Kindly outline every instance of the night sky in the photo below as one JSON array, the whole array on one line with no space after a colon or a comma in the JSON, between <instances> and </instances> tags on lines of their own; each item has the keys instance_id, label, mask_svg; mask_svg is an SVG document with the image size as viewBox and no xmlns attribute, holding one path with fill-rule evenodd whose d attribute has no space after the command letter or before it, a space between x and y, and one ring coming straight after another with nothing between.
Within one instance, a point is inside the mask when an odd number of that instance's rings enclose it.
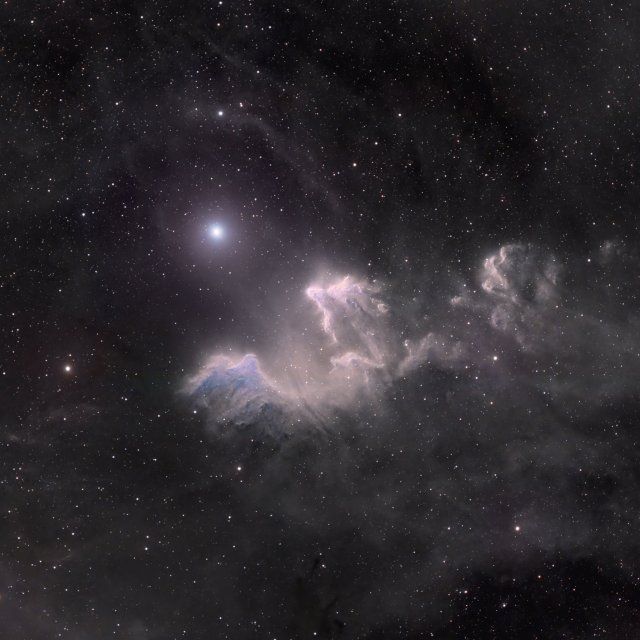
<instances>
[{"instance_id":1,"label":"night sky","mask_svg":"<svg viewBox=\"0 0 640 640\"><path fill-rule=\"evenodd\" d=\"M0 638L4 640L296 640L300 639L389 640L632 640L640 637L640 264L638 222L640 147L640 7L636 2L427 0L9 1L0 10L0 230Z\"/></svg>"}]
</instances>

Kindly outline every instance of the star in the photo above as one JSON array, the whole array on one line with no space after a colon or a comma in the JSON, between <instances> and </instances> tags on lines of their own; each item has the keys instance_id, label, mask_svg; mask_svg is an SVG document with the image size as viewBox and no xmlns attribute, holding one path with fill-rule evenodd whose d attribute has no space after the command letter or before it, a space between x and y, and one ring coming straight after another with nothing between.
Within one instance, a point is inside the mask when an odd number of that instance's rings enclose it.
<instances>
[{"instance_id":1,"label":"star","mask_svg":"<svg viewBox=\"0 0 640 640\"><path fill-rule=\"evenodd\" d=\"M217 240L222 238L224 235L224 231L223 227L219 224L215 224L211 225L209 229L209 235L213 238Z\"/></svg>"}]
</instances>

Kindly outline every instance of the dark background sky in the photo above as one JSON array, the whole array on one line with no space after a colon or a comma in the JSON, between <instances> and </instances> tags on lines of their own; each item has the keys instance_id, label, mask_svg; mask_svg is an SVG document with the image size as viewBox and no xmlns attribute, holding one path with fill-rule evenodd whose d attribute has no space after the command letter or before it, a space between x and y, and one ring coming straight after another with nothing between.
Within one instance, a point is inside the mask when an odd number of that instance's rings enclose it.
<instances>
[{"instance_id":1,"label":"dark background sky","mask_svg":"<svg viewBox=\"0 0 640 640\"><path fill-rule=\"evenodd\" d=\"M8 640L382 638L628 639L640 635L638 405L639 337L637 227L640 100L640 8L631 2L260 2L27 2L6 2L0 11L1 137L0 410L0 637ZM295 333L308 323L302 292L322 272L377 281L395 312L389 329L398 339L432 331L464 346L463 362L435 358L384 386L372 405L341 407L321 434L310 424L284 438L266 437L259 423L219 433L214 412L201 412L180 393L186 379L215 351L255 352L276 379L290 345L321 339ZM489 290L486 260L506 245L498 293ZM225 228L220 242L207 233L213 221ZM553 279L553 295L539 293Z\"/></svg>"}]
</instances>

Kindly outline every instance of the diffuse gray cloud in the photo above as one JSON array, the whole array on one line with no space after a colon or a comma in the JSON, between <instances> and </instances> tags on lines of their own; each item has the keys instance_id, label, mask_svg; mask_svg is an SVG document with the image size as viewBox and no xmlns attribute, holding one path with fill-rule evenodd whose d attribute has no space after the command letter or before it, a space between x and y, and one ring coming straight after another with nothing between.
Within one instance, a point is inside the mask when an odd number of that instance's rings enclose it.
<instances>
[{"instance_id":1,"label":"diffuse gray cloud","mask_svg":"<svg viewBox=\"0 0 640 640\"><path fill-rule=\"evenodd\" d=\"M614 252L612 243L605 243L595 255L602 259L599 267L587 256L559 258L532 245L516 244L506 245L485 260L479 276L480 289L455 296L451 301L452 306L473 317L468 330L462 331L461 341L476 345L469 363L477 365L491 360L497 343L501 358L505 354L507 376L527 376L531 385L558 395L565 401L575 400L585 404L597 404L605 396L629 393L635 390L635 375L640 371L639 346L637 332L638 319L623 293L611 300L608 290L611 282L606 269L615 268L615 259L622 259L623 248L618 246ZM609 304L603 308L600 300L609 298Z\"/></svg>"},{"instance_id":2,"label":"diffuse gray cloud","mask_svg":"<svg viewBox=\"0 0 640 640\"><path fill-rule=\"evenodd\" d=\"M581 264L574 259L561 259L530 244L507 244L486 258L477 275L477 284L448 299L448 308L436 310L450 319L449 326L430 326L429 320L412 336L403 327L417 324L414 318L403 318L404 304L391 305L387 290L379 283L349 276L313 283L305 291L317 329L325 337L318 351L309 348L305 336L286 336L292 358L285 370L277 370L269 360L253 354L231 357L217 354L186 383L185 391L207 409L211 425L251 427L277 437L302 425L326 427L336 413L354 412L383 400L399 379L418 375L422 381L432 368L463 372L483 371L493 377L498 385L507 386L516 378L539 390L582 403L597 403L601 394L623 394L633 390L632 378L624 378L638 372L637 320L629 313L614 322L596 311L592 301L603 281L579 284ZM621 258L622 247L605 244L597 254L604 265Z\"/></svg>"}]
</instances>

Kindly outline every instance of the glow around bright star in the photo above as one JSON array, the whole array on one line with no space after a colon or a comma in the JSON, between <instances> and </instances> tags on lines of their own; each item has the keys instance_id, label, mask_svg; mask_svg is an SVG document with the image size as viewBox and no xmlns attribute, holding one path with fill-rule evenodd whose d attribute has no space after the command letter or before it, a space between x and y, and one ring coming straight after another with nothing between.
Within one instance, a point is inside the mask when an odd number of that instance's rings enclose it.
<instances>
[{"instance_id":1,"label":"glow around bright star","mask_svg":"<svg viewBox=\"0 0 640 640\"><path fill-rule=\"evenodd\" d=\"M212 238L217 239L221 239L224 235L224 231L223 227L219 224L214 224L210 226L209 230L209 234Z\"/></svg>"}]
</instances>

